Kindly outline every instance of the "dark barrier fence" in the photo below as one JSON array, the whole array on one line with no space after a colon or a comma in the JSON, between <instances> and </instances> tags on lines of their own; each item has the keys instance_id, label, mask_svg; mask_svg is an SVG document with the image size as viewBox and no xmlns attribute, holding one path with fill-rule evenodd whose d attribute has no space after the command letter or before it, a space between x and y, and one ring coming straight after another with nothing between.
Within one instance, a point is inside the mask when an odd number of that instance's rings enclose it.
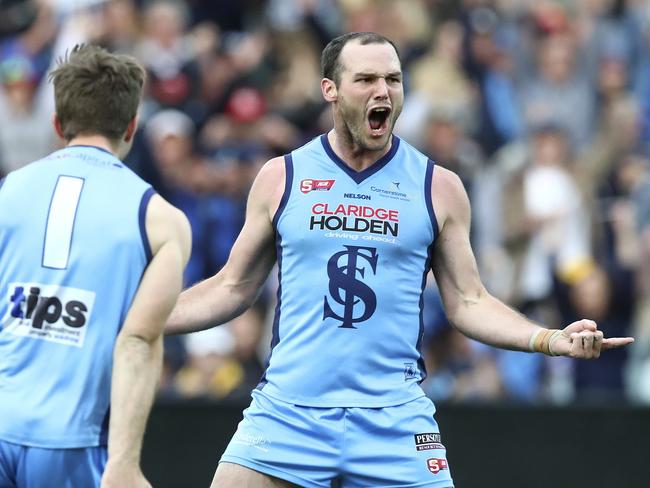
<instances>
[{"instance_id":1,"label":"dark barrier fence","mask_svg":"<svg viewBox=\"0 0 650 488\"><path fill-rule=\"evenodd\" d=\"M437 420L441 426L443 441L448 450L448 457L457 488L650 488L650 409L627 406L606 407L539 408L515 406L446 406L438 406ZM164 403L156 404L151 416L143 450L143 469L155 488L208 488L220 456L241 417L242 406L205 403Z\"/></svg>"}]
</instances>

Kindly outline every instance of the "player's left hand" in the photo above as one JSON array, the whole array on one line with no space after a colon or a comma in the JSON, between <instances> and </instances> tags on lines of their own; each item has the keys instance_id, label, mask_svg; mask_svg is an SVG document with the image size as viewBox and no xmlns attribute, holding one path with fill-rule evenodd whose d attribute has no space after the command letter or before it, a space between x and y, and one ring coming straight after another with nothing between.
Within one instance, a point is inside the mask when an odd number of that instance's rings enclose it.
<instances>
[{"instance_id":1,"label":"player's left hand","mask_svg":"<svg viewBox=\"0 0 650 488\"><path fill-rule=\"evenodd\" d=\"M610 349L622 347L634 342L634 337L625 337L605 338L600 330L597 329L597 325L594 321L583 319L569 325L550 342L550 349L552 354L560 356L568 356L573 358L588 359L595 359L599 357L602 351Z\"/></svg>"}]
</instances>

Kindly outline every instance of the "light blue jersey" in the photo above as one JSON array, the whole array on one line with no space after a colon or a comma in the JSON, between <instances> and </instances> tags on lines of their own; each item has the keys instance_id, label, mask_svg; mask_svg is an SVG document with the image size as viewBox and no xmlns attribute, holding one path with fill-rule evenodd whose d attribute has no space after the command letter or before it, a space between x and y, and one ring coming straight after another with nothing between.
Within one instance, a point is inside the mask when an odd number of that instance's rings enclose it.
<instances>
[{"instance_id":1,"label":"light blue jersey","mask_svg":"<svg viewBox=\"0 0 650 488\"><path fill-rule=\"evenodd\" d=\"M154 190L112 155L96 147L74 146L63 149L8 175L0 189L0 440L22 445L46 448L74 448L105 445L109 408L113 349L117 335L128 311L151 253L144 229L146 206Z\"/></svg>"},{"instance_id":2,"label":"light blue jersey","mask_svg":"<svg viewBox=\"0 0 650 488\"><path fill-rule=\"evenodd\" d=\"M405 403L425 395L419 385L426 375L420 349L423 332L423 291L430 264L430 251L437 234L437 225L431 201L432 161L395 136L390 151L365 171L356 172L338 158L324 134L285 157L287 179L285 191L274 220L277 236L279 275L278 303L274 324L272 350L267 370L259 387L265 394L286 402L312 407L383 407Z\"/></svg>"}]
</instances>

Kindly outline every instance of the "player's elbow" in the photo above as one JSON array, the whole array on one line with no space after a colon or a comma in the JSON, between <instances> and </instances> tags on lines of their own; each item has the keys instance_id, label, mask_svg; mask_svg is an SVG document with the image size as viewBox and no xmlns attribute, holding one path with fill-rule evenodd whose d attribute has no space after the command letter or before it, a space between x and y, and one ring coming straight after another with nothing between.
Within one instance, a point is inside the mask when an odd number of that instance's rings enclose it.
<instances>
[{"instance_id":1,"label":"player's elbow","mask_svg":"<svg viewBox=\"0 0 650 488\"><path fill-rule=\"evenodd\" d=\"M130 356L133 355L149 355L162 347L163 336L162 331L141 333L133 331L135 332L120 333L116 342L116 353L120 351Z\"/></svg>"},{"instance_id":2,"label":"player's elbow","mask_svg":"<svg viewBox=\"0 0 650 488\"><path fill-rule=\"evenodd\" d=\"M470 289L462 290L458 289L453 293L443 296L443 301L447 318L452 325L462 330L465 323L475 320L480 312L479 307L485 300L488 294L483 286L478 286Z\"/></svg>"}]
</instances>

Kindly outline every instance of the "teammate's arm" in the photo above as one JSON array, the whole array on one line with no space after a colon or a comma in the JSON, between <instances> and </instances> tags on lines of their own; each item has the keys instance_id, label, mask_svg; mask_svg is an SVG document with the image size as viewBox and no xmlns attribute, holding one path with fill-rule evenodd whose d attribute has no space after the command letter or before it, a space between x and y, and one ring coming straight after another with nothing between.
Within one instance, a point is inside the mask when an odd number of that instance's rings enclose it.
<instances>
[{"instance_id":1,"label":"teammate's arm","mask_svg":"<svg viewBox=\"0 0 650 488\"><path fill-rule=\"evenodd\" d=\"M273 216L279 205L285 186L285 167L283 158L273 158L261 169L252 186L248 199L245 224L231 251L227 262L217 274L184 291L181 295L167 323L166 333L171 334L193 332L224 323L241 314L254 302L276 259L275 234L272 224Z\"/></svg>"},{"instance_id":2,"label":"teammate's arm","mask_svg":"<svg viewBox=\"0 0 650 488\"><path fill-rule=\"evenodd\" d=\"M155 194L147 205L146 228L153 256L146 269L133 302L115 344L112 380L111 407L108 447L108 461L102 481L102 488L114 488L149 486L140 470L140 453L145 426L161 372L163 349L162 343L164 326L182 288L183 270L189 258L191 243L191 232L186 216Z\"/></svg>"},{"instance_id":3,"label":"teammate's arm","mask_svg":"<svg viewBox=\"0 0 650 488\"><path fill-rule=\"evenodd\" d=\"M594 358L600 356L600 351L633 343L633 338L605 338L592 320L580 320L559 331L550 331L532 322L488 293L480 279L474 255L470 247L469 234L471 216L469 200L460 180L455 174L441 167L435 167L432 185L432 197L440 228L440 234L434 246L432 267L439 287L447 315L451 323L464 334L482 342L501 348L526 351L536 350L557 355L566 355L582 358Z\"/></svg>"}]
</instances>

